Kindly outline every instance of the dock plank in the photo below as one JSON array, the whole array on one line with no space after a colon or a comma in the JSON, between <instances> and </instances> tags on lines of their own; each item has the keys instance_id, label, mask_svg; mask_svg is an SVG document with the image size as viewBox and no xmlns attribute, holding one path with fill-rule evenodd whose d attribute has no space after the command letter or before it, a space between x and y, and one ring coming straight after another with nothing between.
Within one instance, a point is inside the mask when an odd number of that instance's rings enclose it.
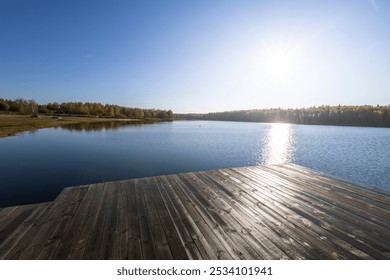
<instances>
[{"instance_id":1,"label":"dock plank","mask_svg":"<svg viewBox=\"0 0 390 280\"><path fill-rule=\"evenodd\" d=\"M349 251L355 249L332 234L324 229L322 229L316 224L308 218L310 216L303 216L295 212L294 203L300 208L304 207L304 204L298 204L296 198L292 201L288 196L284 196L278 192L278 185L274 183L276 182L268 181L264 178L262 180L263 185L256 184L253 186L259 190L256 192L250 192L255 201L258 200L262 203L262 210L270 214L275 219L277 224L285 226L289 232L288 236L293 237L295 241L299 242L302 247L310 247L310 250L321 259L330 259L335 258L339 255L348 257L349 258L357 258ZM248 182L239 186L244 188L247 185L251 186L251 182ZM252 173L250 178L256 182L255 176ZM251 171L245 170L246 174ZM363 254L359 250L358 253ZM259 193L263 194L260 197Z\"/></svg>"},{"instance_id":2,"label":"dock plank","mask_svg":"<svg viewBox=\"0 0 390 280\"><path fill-rule=\"evenodd\" d=\"M271 198L256 193L256 188L252 188L248 183L239 183L240 187L235 189L236 184L231 185L227 183L225 185L231 192L235 192L234 197L235 202L245 209L245 208L250 209L255 217L255 219L260 226L272 230L269 238L275 237L273 242L283 248L283 243L288 244L290 249L286 250L285 252L290 254L290 258L297 259L304 259L308 258L312 259L321 258L326 258L322 250L314 245L314 247L307 243L306 241L311 238L307 231L302 231L299 226L289 219L287 218L291 216L291 212L282 212Z\"/></svg>"},{"instance_id":3,"label":"dock plank","mask_svg":"<svg viewBox=\"0 0 390 280\"><path fill-rule=\"evenodd\" d=\"M43 203L39 204L33 204L34 209L30 216L25 219L12 233L9 237L0 242L0 258L13 259L18 259L20 255L24 250L30 243L32 239L35 235L30 233L34 231L30 229L35 228L35 222L40 216L44 212L45 212L49 204L50 203Z\"/></svg>"},{"instance_id":4,"label":"dock plank","mask_svg":"<svg viewBox=\"0 0 390 280\"><path fill-rule=\"evenodd\" d=\"M54 201L40 204L13 206L0 209L0 259L182 259L385 259L390 259L390 192L367 187L295 164L265 166L251 166L157 176L65 188Z\"/></svg>"},{"instance_id":5,"label":"dock plank","mask_svg":"<svg viewBox=\"0 0 390 280\"><path fill-rule=\"evenodd\" d=\"M199 209L205 210L203 215L207 215L211 222L210 224L219 225L216 228L220 234L222 240L226 247L230 247L232 256L243 259L262 259L261 254L250 246L246 240L242 238L241 234L243 226L238 223L227 215L230 211L230 207L222 207L226 205L218 204L215 196L210 195L210 193L206 191L201 191L205 189L199 184L200 180L189 181L186 177L181 177L184 186L189 196L196 204L200 205Z\"/></svg>"},{"instance_id":6,"label":"dock plank","mask_svg":"<svg viewBox=\"0 0 390 280\"><path fill-rule=\"evenodd\" d=\"M107 209L105 212L103 223L101 226L102 228L102 234L100 242L99 252L98 255L98 259L112 259L111 252L111 248L113 245L113 239L115 228L118 209L118 196L116 195L117 191L117 182L108 183L106 187L108 191L107 195L108 197L107 205Z\"/></svg>"},{"instance_id":7,"label":"dock plank","mask_svg":"<svg viewBox=\"0 0 390 280\"><path fill-rule=\"evenodd\" d=\"M237 207L235 203L230 204L232 197L224 195L224 192L220 192L220 187L214 184L198 173L191 174L193 180L197 180L202 187L201 190L208 192L213 196L212 201L213 205L221 209L219 213L226 217L228 221L239 234L241 238L247 242L256 251L259 256L256 258L271 259L287 259L288 257L281 249L272 242L271 242L262 234L263 228L260 231L248 216L248 212L240 211L241 209Z\"/></svg>"},{"instance_id":8,"label":"dock plank","mask_svg":"<svg viewBox=\"0 0 390 280\"><path fill-rule=\"evenodd\" d=\"M260 177L262 182L269 180L274 183L274 188L273 193L276 193L280 195L279 201L287 200L284 206L282 203L281 207L287 206L288 209L292 211L293 215L290 216L291 220L295 222L298 226L304 224L308 232L310 231L311 235L317 239L321 240L322 239L326 246L322 246L323 249L334 249L328 252L335 255L344 255L351 259L366 257L366 254L341 238L342 234L330 227L326 222L317 220L317 213L315 212L313 207L318 202L314 201L319 197L304 196L308 194L302 193L287 192L291 183L286 182L282 185L278 185L278 183L271 180L273 178ZM268 176L271 174L262 174L262 176ZM295 198L291 201L291 197ZM319 202L323 204L323 201ZM260 176L259 173L256 174Z\"/></svg>"},{"instance_id":9,"label":"dock plank","mask_svg":"<svg viewBox=\"0 0 390 280\"><path fill-rule=\"evenodd\" d=\"M142 259L142 241L141 236L139 216L137 204L137 200L135 186L135 180L129 180L131 181L121 182L124 187L125 195L124 194L125 202L124 216L125 220L121 222L126 226L127 244L127 251L128 259Z\"/></svg>"},{"instance_id":10,"label":"dock plank","mask_svg":"<svg viewBox=\"0 0 390 280\"><path fill-rule=\"evenodd\" d=\"M291 250L291 241L277 237L285 235L285 233L281 234L280 230L276 229L274 226L268 227L264 221L265 220L265 216L260 217L253 209L259 206L255 205L252 207L248 207L248 201L243 202L241 198L237 198L237 193L233 193L235 192L234 188L231 188L231 182L226 181L222 182L218 180L217 174L214 174L213 178L210 178L206 172L201 172L197 174L210 188L215 189L227 204L231 206L233 210L231 213L236 216L238 220L247 222L247 227L252 235L266 248L263 248L271 254L270 258L274 259L297 258L303 258L305 254L299 253L299 247L292 251ZM229 174L225 173L225 178ZM238 195L242 197L242 193ZM232 195L228 195L229 192Z\"/></svg>"},{"instance_id":11,"label":"dock plank","mask_svg":"<svg viewBox=\"0 0 390 280\"><path fill-rule=\"evenodd\" d=\"M208 244L204 240L198 238L200 232L196 229L196 224L191 217L183 205L179 201L178 197L175 195L171 197L168 192L167 188L171 187L168 181L165 177L160 176L155 178L158 183L157 186L158 189L173 223L177 233L186 251L188 258L193 259L201 259L205 258L214 259L216 258Z\"/></svg>"},{"instance_id":12,"label":"dock plank","mask_svg":"<svg viewBox=\"0 0 390 280\"><path fill-rule=\"evenodd\" d=\"M330 183L318 178L314 176L308 176L305 174L299 174L299 177L295 172L287 170L278 166L268 167L278 176L284 178L289 178L294 182L298 182L310 188L315 188L315 192L321 195L322 197L331 199L334 198L334 192L337 192L338 196L337 202L342 206L344 205L350 209L352 205L354 211L366 214L367 212L362 210L362 208L370 207L369 214L373 216L371 219L381 222L386 225L390 223L390 205L385 204L372 199L370 199L369 192L356 192L351 188L340 187L337 183Z\"/></svg>"},{"instance_id":13,"label":"dock plank","mask_svg":"<svg viewBox=\"0 0 390 280\"><path fill-rule=\"evenodd\" d=\"M77 190L74 196L73 201L70 202L69 206L65 209L63 214L60 218L58 223L51 228L51 233L43 245L40 253L36 259L51 259L53 254L58 246L59 246L63 237L63 234L67 229L69 225L73 219L82 199L87 191L88 187L81 187L76 189Z\"/></svg>"},{"instance_id":14,"label":"dock plank","mask_svg":"<svg viewBox=\"0 0 390 280\"><path fill-rule=\"evenodd\" d=\"M90 234L86 245L84 253L83 258L88 259L99 259L100 248L102 245L102 239L105 232L103 231L104 227L104 222L105 224L107 214L110 210L109 204L110 200L110 192L109 183L105 183L101 188L103 189L102 192L101 199L99 200L97 209L92 227L89 234Z\"/></svg>"},{"instance_id":15,"label":"dock plank","mask_svg":"<svg viewBox=\"0 0 390 280\"><path fill-rule=\"evenodd\" d=\"M78 188L65 188L59 196L49 205L45 211L35 222L36 225L28 235L34 235L29 245L21 254L19 258L22 259L37 259L42 250L45 243L49 238L53 228L55 228L61 221L63 215L66 210L71 204L78 191Z\"/></svg>"},{"instance_id":16,"label":"dock plank","mask_svg":"<svg viewBox=\"0 0 390 280\"><path fill-rule=\"evenodd\" d=\"M142 184L143 184L142 179L135 179L135 186L136 202L139 219L140 231L142 254L142 258L150 260L159 258L156 251L156 247L151 227L147 208Z\"/></svg>"},{"instance_id":17,"label":"dock plank","mask_svg":"<svg viewBox=\"0 0 390 280\"><path fill-rule=\"evenodd\" d=\"M97 200L96 195L96 188L88 186L88 188L75 214L75 217L71 221L69 226L64 232L64 236L60 240L58 247L54 250L53 254L53 258L62 260L70 258L73 254L72 252L78 250L77 245L84 240L81 234L82 230L81 229L88 220L91 214L89 207L91 203Z\"/></svg>"},{"instance_id":18,"label":"dock plank","mask_svg":"<svg viewBox=\"0 0 390 280\"><path fill-rule=\"evenodd\" d=\"M351 212L350 212L343 216L343 212L345 209L336 207L329 201L324 200L324 197L314 196L307 192L306 188L302 188L302 190L299 194L299 198L297 199L295 204L290 204L290 208L297 214L303 222L316 224L324 229L323 233L330 233L332 237L337 236L337 239L333 239L333 243L339 242L340 248L344 248L348 252L354 252L357 257L361 257L362 251L372 250L368 247L367 247L365 243L361 241L357 243L355 239L351 237L350 232L344 229L345 225L345 221L340 221L336 222L333 220L328 222L317 219L320 216L318 211L313 211L317 209L316 205L321 205L322 211L328 211L327 215L322 216L323 219L327 219L327 217L339 218L351 217L355 217L354 221L356 222L360 217L355 215ZM276 185L281 195L285 196L289 193L285 189L292 189L297 192L301 187L301 185L295 185L291 182L274 182L281 185ZM272 174L265 175L258 171L257 175L262 174L261 181L266 181L265 176L272 176ZM271 180L279 180L279 176L267 178ZM341 229L336 226L341 224L343 225ZM330 227L333 223L335 226Z\"/></svg>"},{"instance_id":19,"label":"dock plank","mask_svg":"<svg viewBox=\"0 0 390 280\"><path fill-rule=\"evenodd\" d=\"M155 206L156 212L159 216L163 230L164 230L165 236L169 246L173 259L180 259L184 260L188 258L182 242L176 232L175 227L171 218L168 213L167 208L159 192L154 191L158 189L157 182L156 178L148 178L148 183L146 187L146 191L149 196L153 199Z\"/></svg>"},{"instance_id":20,"label":"dock plank","mask_svg":"<svg viewBox=\"0 0 390 280\"><path fill-rule=\"evenodd\" d=\"M202 214L203 209L193 202L187 195L180 185L182 181L176 177L170 175L166 177L169 180L171 188L167 189L170 191L173 191L178 199L179 199L184 206L200 231L201 233L197 235L196 239L206 240L217 259L233 259L233 257L227 249L231 249L225 247L221 238L216 230L217 224L213 224L208 217Z\"/></svg>"},{"instance_id":21,"label":"dock plank","mask_svg":"<svg viewBox=\"0 0 390 280\"><path fill-rule=\"evenodd\" d=\"M58 259L83 259L85 251L89 238L92 233L92 230L96 215L98 213L100 204L102 197L104 188L104 184L98 184L94 185L90 185L82 203L82 207L79 208L74 220L74 226L70 228L65 236L63 248L65 248L64 252L57 249L59 255ZM68 246L65 245L68 243Z\"/></svg>"},{"instance_id":22,"label":"dock plank","mask_svg":"<svg viewBox=\"0 0 390 280\"><path fill-rule=\"evenodd\" d=\"M152 238L153 238L158 259L173 259L172 254L170 249L165 231L156 206L154 196L159 193L154 194L154 191L149 188L153 187L150 185L152 180L151 178L146 178L142 180L142 185L147 212L150 223L150 227L152 234Z\"/></svg>"},{"instance_id":23,"label":"dock plank","mask_svg":"<svg viewBox=\"0 0 390 280\"><path fill-rule=\"evenodd\" d=\"M111 223L111 231L109 243L108 248L108 254L107 259L118 260L124 259L128 259L128 245L127 218L125 213L126 209L126 195L124 186L122 181L112 183L115 188L113 195L115 196L113 203L116 204L116 211L112 218Z\"/></svg>"},{"instance_id":24,"label":"dock plank","mask_svg":"<svg viewBox=\"0 0 390 280\"><path fill-rule=\"evenodd\" d=\"M351 182L342 178L341 178L315 170L303 167L296 164L290 164L286 165L279 165L296 171L302 174L311 175L312 177L316 177L320 179L330 183L335 184L342 188L346 188L351 191L358 193L363 197L367 196L367 197L371 199L375 199L379 202L386 203L384 204L390 205L390 201L389 192L382 190L378 188L367 186L362 186L356 183Z\"/></svg>"},{"instance_id":25,"label":"dock plank","mask_svg":"<svg viewBox=\"0 0 390 280\"><path fill-rule=\"evenodd\" d=\"M325 193L320 189L320 191L316 185L317 188L312 191L318 195L316 196L305 194L305 196L309 198L318 202L314 204L323 208L324 210L326 206L329 206L334 213L330 213L329 217L333 217L336 215L343 215L343 217L353 223L365 223L367 230L373 232L379 231L386 236L388 233L388 226L389 222L386 222L387 218L387 215L384 208L381 220L382 223L378 222L378 219L372 217L379 213L373 214L374 208L366 206L365 211L361 210L357 210L355 204L348 207L348 203L342 202L341 203L341 199L334 200L339 197L339 193L334 191L330 192L329 194ZM309 184L306 182L296 181L295 179L291 179L289 183L283 182L283 186L290 187L298 191L301 189L306 191L308 188L312 188L315 184L313 183ZM278 175L273 179L277 178L278 180L281 178L287 179L283 176Z\"/></svg>"}]
</instances>

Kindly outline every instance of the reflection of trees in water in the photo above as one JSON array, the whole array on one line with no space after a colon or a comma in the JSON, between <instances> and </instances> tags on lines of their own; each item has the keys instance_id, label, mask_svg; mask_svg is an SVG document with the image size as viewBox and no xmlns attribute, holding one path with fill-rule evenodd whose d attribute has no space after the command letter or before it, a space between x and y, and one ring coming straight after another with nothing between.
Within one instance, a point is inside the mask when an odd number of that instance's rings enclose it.
<instances>
[{"instance_id":1,"label":"reflection of trees in water","mask_svg":"<svg viewBox=\"0 0 390 280\"><path fill-rule=\"evenodd\" d=\"M66 130L73 131L99 131L104 129L107 130L115 130L128 125L140 125L142 124L138 122L118 121L108 121L106 122L90 122L82 123L68 124L61 126L61 128Z\"/></svg>"}]
</instances>

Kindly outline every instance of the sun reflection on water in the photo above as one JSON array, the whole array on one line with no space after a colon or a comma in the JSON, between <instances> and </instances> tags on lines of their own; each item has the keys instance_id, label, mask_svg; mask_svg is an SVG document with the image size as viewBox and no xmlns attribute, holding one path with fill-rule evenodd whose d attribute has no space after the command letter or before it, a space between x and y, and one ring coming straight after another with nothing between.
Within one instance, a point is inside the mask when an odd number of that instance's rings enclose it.
<instances>
[{"instance_id":1,"label":"sun reflection on water","mask_svg":"<svg viewBox=\"0 0 390 280\"><path fill-rule=\"evenodd\" d=\"M287 124L276 123L270 125L262 142L261 163L266 165L273 164L280 164L289 163L293 161L294 153L294 132L293 125Z\"/></svg>"}]
</instances>

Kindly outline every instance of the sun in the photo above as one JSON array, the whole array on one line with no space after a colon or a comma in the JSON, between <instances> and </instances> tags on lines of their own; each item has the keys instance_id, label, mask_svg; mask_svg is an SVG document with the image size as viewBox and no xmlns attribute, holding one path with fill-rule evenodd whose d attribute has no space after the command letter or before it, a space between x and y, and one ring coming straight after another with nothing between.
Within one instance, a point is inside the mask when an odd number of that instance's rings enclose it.
<instances>
[{"instance_id":1,"label":"sun","mask_svg":"<svg viewBox=\"0 0 390 280\"><path fill-rule=\"evenodd\" d=\"M284 50L282 50L277 49L272 51L268 54L267 55L264 66L266 73L270 78L274 78L279 79L286 78L293 70L294 63L291 54Z\"/></svg>"},{"instance_id":2,"label":"sun","mask_svg":"<svg viewBox=\"0 0 390 280\"><path fill-rule=\"evenodd\" d=\"M261 66L264 77L268 79L273 80L279 81L286 80L292 77L298 65L299 61L299 57L298 53L297 48L287 43L285 44L275 44L269 45L263 48L261 52Z\"/></svg>"}]
</instances>

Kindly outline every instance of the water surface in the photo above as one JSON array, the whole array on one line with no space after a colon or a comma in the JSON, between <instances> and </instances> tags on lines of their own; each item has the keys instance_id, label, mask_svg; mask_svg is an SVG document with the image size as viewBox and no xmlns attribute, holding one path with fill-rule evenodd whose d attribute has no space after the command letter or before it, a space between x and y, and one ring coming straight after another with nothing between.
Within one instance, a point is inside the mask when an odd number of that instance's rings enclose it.
<instances>
[{"instance_id":1,"label":"water surface","mask_svg":"<svg viewBox=\"0 0 390 280\"><path fill-rule=\"evenodd\" d=\"M183 172L252 165L286 163L292 162L364 184L390 190L390 128L373 128L251 123L200 121L178 121L169 122L120 126L111 123L99 128L95 124L42 129L35 132L0 139L0 206L40 202L53 200L63 188L68 186Z\"/></svg>"}]
</instances>

